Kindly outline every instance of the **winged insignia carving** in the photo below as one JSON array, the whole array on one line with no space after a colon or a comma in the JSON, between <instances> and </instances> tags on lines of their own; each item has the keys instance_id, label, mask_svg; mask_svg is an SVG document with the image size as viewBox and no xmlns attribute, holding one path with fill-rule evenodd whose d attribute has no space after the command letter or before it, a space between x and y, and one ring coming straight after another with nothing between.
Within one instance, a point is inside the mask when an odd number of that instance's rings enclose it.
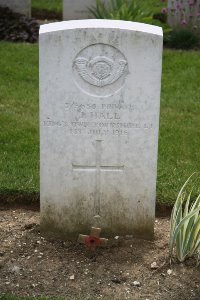
<instances>
[{"instance_id":1,"label":"winged insignia carving","mask_svg":"<svg viewBox=\"0 0 200 300\"><path fill-rule=\"evenodd\" d=\"M102 87L113 83L119 79L125 72L126 71L127 61L122 59L117 61L114 61L104 56L98 56L90 60L86 58L82 57L78 57L75 61L75 64L77 71L83 80L90 84L98 87Z\"/></svg>"}]
</instances>

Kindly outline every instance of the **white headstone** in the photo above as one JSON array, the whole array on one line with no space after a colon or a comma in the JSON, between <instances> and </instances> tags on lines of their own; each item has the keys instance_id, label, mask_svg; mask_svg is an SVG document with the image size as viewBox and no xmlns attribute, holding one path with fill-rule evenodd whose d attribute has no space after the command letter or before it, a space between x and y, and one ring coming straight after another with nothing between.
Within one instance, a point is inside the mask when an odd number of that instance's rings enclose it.
<instances>
[{"instance_id":1,"label":"white headstone","mask_svg":"<svg viewBox=\"0 0 200 300\"><path fill-rule=\"evenodd\" d=\"M168 0L168 24L172 26L173 27L183 27L181 28L187 27L191 27L194 29L199 30L200 28L200 0Z\"/></svg>"},{"instance_id":2,"label":"white headstone","mask_svg":"<svg viewBox=\"0 0 200 300\"><path fill-rule=\"evenodd\" d=\"M75 20L84 19L95 18L89 10L89 8L94 7L96 7L96 0L63 0L63 20ZM103 0L105 4L106 2L107 4L108 0Z\"/></svg>"},{"instance_id":3,"label":"white headstone","mask_svg":"<svg viewBox=\"0 0 200 300\"><path fill-rule=\"evenodd\" d=\"M132 234L136 236L149 238L153 237L155 208L159 117L161 75L162 55L162 29L155 26L123 21L95 20L84 20L55 23L41 26L40 33L40 110L41 134L40 139L41 159L41 228L43 232L66 238L72 237L76 238L78 233L88 233L91 226L101 227L104 235L117 235Z\"/></svg>"},{"instance_id":4,"label":"white headstone","mask_svg":"<svg viewBox=\"0 0 200 300\"><path fill-rule=\"evenodd\" d=\"M13 12L19 13L28 16L26 17L31 17L31 0L0 0L0 7L6 7L10 8Z\"/></svg>"}]
</instances>

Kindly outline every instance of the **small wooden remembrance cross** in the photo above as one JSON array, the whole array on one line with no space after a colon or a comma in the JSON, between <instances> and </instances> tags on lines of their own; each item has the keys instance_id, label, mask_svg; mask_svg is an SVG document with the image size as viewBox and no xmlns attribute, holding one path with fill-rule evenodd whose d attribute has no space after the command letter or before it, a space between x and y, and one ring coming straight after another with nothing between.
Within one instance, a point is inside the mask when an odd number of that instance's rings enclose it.
<instances>
[{"instance_id":1,"label":"small wooden remembrance cross","mask_svg":"<svg viewBox=\"0 0 200 300\"><path fill-rule=\"evenodd\" d=\"M105 245L107 243L108 239L102 238L100 238L101 228L92 227L90 235L85 235L79 234L78 242L81 243L85 244L86 246L92 250L95 250L96 248L96 247Z\"/></svg>"}]
</instances>

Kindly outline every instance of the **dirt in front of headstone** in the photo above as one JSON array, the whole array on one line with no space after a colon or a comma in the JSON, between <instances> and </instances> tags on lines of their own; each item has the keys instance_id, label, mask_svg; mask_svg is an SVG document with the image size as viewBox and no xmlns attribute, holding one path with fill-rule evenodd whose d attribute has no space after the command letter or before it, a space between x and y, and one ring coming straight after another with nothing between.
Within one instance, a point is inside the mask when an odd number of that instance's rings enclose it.
<instances>
[{"instance_id":1,"label":"dirt in front of headstone","mask_svg":"<svg viewBox=\"0 0 200 300\"><path fill-rule=\"evenodd\" d=\"M169 218L157 218L155 224L155 240L149 241L135 239L130 236L124 237L117 237L110 239L105 247L91 251L76 242L49 240L40 235L39 212L20 208L10 209L1 208L0 213L0 295L9 294L25 297L29 296L60 297L66 299L144 299L181 300L200 299L200 267L197 268L195 259L189 259L183 265L174 262L170 266L168 256ZM83 235L90 232L82 232Z\"/></svg>"}]
</instances>

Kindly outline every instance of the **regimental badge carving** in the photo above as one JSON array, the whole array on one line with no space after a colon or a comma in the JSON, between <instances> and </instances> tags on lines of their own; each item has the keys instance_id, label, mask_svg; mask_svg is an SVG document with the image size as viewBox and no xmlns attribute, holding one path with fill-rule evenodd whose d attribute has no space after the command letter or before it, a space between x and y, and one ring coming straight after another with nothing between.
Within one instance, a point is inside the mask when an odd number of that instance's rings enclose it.
<instances>
[{"instance_id":1,"label":"regimental badge carving","mask_svg":"<svg viewBox=\"0 0 200 300\"><path fill-rule=\"evenodd\" d=\"M109 85L113 83L117 80L124 74L127 63L127 61L123 60L119 60L115 62L111 59L107 57L103 56L97 56L90 60L87 60L89 59L83 57L79 57L75 60L75 64L77 68L77 71L82 78L88 83L98 87L103 87L107 85Z\"/></svg>"},{"instance_id":2,"label":"regimental badge carving","mask_svg":"<svg viewBox=\"0 0 200 300\"><path fill-rule=\"evenodd\" d=\"M77 86L83 91L91 95L102 97L111 95L117 92L123 87L126 77L128 73L128 64L127 60L123 54L116 48L112 46L105 44L100 43L91 45L81 50L76 56L73 62L73 69L74 79Z\"/></svg>"}]
</instances>

